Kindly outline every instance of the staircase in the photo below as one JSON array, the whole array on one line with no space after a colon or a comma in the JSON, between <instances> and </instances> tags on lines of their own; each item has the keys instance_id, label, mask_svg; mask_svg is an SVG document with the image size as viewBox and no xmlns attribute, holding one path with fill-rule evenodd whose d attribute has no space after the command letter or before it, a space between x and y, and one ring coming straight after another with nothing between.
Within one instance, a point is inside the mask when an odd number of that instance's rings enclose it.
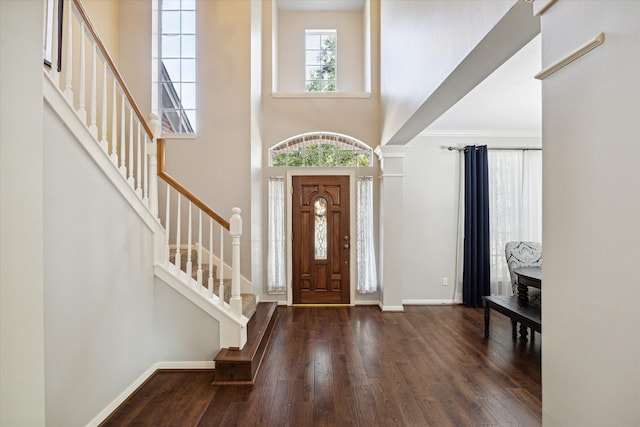
<instances>
[{"instance_id":1,"label":"staircase","mask_svg":"<svg viewBox=\"0 0 640 427\"><path fill-rule=\"evenodd\" d=\"M257 300L255 294L249 293L241 293L242 301L242 314L250 320L256 310L257 304ZM220 283L217 273L217 265L213 264L211 270L213 281L213 293L219 297ZM187 271L188 253L188 248L180 248L180 268L183 272ZM229 304L231 296L231 279L223 279L224 290L223 301ZM210 269L207 262L201 266L203 281L202 287L207 288L207 279L210 273ZM191 260L197 260L197 249L191 249ZM198 272L196 268L192 268L192 278L197 281ZM170 257L170 263L175 264L176 253L172 253Z\"/></svg>"},{"instance_id":2,"label":"staircase","mask_svg":"<svg viewBox=\"0 0 640 427\"><path fill-rule=\"evenodd\" d=\"M58 114L85 149L91 158L154 233L153 265L155 276L219 322L220 341L215 348L223 348L215 359L220 372L216 376L219 383L253 382L269 342L277 316L275 303L258 303L254 294L246 293L252 284L242 285L240 270L240 239L242 232L242 221L240 208L233 208L231 218L223 218L166 172L164 143L157 115L145 119L92 23L80 0L65 0L62 44L54 43L52 58L65 58L66 66L45 67L45 100ZM230 273L224 268L224 295L217 297L220 286L213 258L215 237L216 255L220 257L219 265L229 265ZM210 254L208 263L196 264L195 251L181 250L186 241L186 248L200 247ZM160 213L159 185L164 185L165 209ZM213 285L209 291L209 269L212 269ZM63 16L54 15L53 28ZM231 253L231 260L225 261L223 252ZM181 241L181 233L186 233L187 239ZM55 7L63 0L54 0ZM180 248L177 259L175 248ZM197 236L192 243L192 235Z\"/></svg>"}]
</instances>

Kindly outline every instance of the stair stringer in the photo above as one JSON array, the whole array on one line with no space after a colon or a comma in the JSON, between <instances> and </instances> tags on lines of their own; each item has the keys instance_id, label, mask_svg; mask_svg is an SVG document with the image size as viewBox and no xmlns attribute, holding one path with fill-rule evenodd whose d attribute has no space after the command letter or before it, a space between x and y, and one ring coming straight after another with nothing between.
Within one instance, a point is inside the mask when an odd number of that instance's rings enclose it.
<instances>
[{"instance_id":1,"label":"stair stringer","mask_svg":"<svg viewBox=\"0 0 640 427\"><path fill-rule=\"evenodd\" d=\"M198 286L190 286L175 276L173 272L168 268L163 265L154 265L154 272L156 277L182 295L191 302L219 322L219 326L220 348L225 348L232 347L243 348L247 341L247 324L249 319L243 315L237 316L227 310L228 304L224 303L224 306L220 306L217 295L209 296L207 291L194 280L190 279L191 283Z\"/></svg>"}]
</instances>

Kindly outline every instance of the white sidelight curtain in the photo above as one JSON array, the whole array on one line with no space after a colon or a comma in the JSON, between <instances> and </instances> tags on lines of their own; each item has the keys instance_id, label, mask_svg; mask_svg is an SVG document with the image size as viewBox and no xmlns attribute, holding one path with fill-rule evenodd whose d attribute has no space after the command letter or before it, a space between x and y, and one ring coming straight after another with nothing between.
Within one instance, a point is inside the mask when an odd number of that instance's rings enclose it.
<instances>
[{"instance_id":1,"label":"white sidelight curtain","mask_svg":"<svg viewBox=\"0 0 640 427\"><path fill-rule=\"evenodd\" d=\"M359 177L357 181L357 242L357 291L362 294L367 293L375 293L377 290L377 277L375 255L373 224L373 177Z\"/></svg>"},{"instance_id":2,"label":"white sidelight curtain","mask_svg":"<svg viewBox=\"0 0 640 427\"><path fill-rule=\"evenodd\" d=\"M283 177L269 177L268 195L269 205L268 230L268 246L267 263L268 275L267 292L270 294L283 294L286 288L285 235L285 182Z\"/></svg>"},{"instance_id":3,"label":"white sidelight curtain","mask_svg":"<svg viewBox=\"0 0 640 427\"><path fill-rule=\"evenodd\" d=\"M489 193L491 284L491 295L511 295L512 290L504 252L505 244L509 241L519 240L541 242L542 232L541 210L542 192L542 158L540 150L490 150L488 154L489 170Z\"/></svg>"}]
</instances>

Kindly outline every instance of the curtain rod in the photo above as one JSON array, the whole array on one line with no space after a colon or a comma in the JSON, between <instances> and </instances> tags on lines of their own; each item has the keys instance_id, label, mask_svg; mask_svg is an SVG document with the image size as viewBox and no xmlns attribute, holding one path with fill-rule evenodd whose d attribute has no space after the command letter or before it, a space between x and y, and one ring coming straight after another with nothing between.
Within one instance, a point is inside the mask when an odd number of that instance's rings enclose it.
<instances>
[{"instance_id":1,"label":"curtain rod","mask_svg":"<svg viewBox=\"0 0 640 427\"><path fill-rule=\"evenodd\" d=\"M511 151L529 151L542 150L542 148L536 147L487 147L487 150L494 151L506 150ZM467 147L457 147L450 146L446 147L441 148L445 148L449 151L465 151Z\"/></svg>"}]
</instances>

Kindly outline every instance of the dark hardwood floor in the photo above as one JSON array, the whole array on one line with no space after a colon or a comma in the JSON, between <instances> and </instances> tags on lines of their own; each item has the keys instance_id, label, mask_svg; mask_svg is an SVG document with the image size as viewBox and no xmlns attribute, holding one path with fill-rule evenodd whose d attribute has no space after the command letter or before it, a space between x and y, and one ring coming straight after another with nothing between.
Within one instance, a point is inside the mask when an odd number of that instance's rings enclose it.
<instances>
[{"instance_id":1,"label":"dark hardwood floor","mask_svg":"<svg viewBox=\"0 0 640 427\"><path fill-rule=\"evenodd\" d=\"M213 372L162 371L157 373L105 422L104 426L343 426L466 426L495 425L541 426L541 336L527 343L512 340L510 319L492 312L490 338L484 338L484 310L457 306L405 306L405 313L383 313L376 307L280 307L280 317L271 346L253 386L212 386Z\"/></svg>"}]
</instances>

